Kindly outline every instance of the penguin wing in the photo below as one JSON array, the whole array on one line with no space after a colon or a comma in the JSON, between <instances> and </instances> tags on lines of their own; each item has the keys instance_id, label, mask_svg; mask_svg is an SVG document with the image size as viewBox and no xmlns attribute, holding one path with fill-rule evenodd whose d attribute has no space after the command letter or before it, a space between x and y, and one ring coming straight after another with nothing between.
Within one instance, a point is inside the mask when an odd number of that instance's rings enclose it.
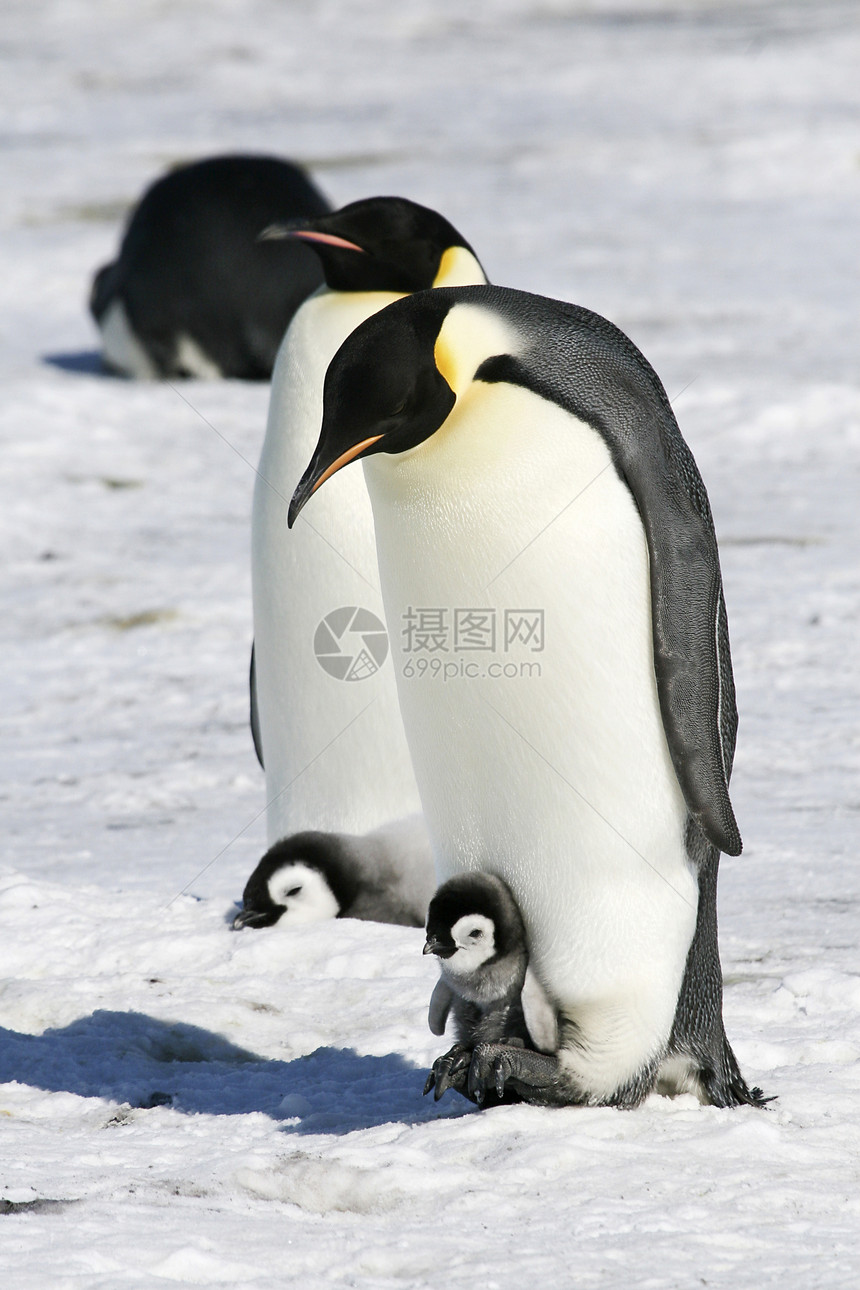
<instances>
[{"instance_id":1,"label":"penguin wing","mask_svg":"<svg viewBox=\"0 0 860 1290\"><path fill-rule=\"evenodd\" d=\"M558 1050L558 1022L557 1015L537 976L529 965L527 969L521 995L521 1003L525 1022L534 1047L538 1050L549 1054Z\"/></svg>"},{"instance_id":2,"label":"penguin wing","mask_svg":"<svg viewBox=\"0 0 860 1290\"><path fill-rule=\"evenodd\" d=\"M743 847L728 791L737 727L737 715L726 615L716 538L705 489L692 457L673 420L664 438L659 435L660 423L644 416L638 440L622 444L615 463L637 502L649 549L654 664L663 723L673 764L689 810L710 842L726 854L738 855Z\"/></svg>"},{"instance_id":3,"label":"penguin wing","mask_svg":"<svg viewBox=\"0 0 860 1290\"><path fill-rule=\"evenodd\" d=\"M475 379L516 383L554 402L595 429L606 442L618 474L631 491L642 521L649 549L654 663L662 718L673 765L689 811L711 843L729 855L739 854L743 845L727 791L738 723L716 536L706 491L691 452L682 436L662 384L648 362L626 335L602 317L577 306L496 288L481 289L494 295L500 313L509 315L527 343L518 356L504 355L485 361L475 373Z\"/></svg>"},{"instance_id":4,"label":"penguin wing","mask_svg":"<svg viewBox=\"0 0 860 1290\"><path fill-rule=\"evenodd\" d=\"M250 706L250 725L253 742L257 758L261 768L265 769L264 762L257 696L255 656L255 645L252 641L249 674Z\"/></svg>"},{"instance_id":5,"label":"penguin wing","mask_svg":"<svg viewBox=\"0 0 860 1290\"><path fill-rule=\"evenodd\" d=\"M453 992L440 976L431 996L428 1013L428 1024L431 1031L434 1035L440 1036L444 1034L448 1017L454 996Z\"/></svg>"}]
</instances>

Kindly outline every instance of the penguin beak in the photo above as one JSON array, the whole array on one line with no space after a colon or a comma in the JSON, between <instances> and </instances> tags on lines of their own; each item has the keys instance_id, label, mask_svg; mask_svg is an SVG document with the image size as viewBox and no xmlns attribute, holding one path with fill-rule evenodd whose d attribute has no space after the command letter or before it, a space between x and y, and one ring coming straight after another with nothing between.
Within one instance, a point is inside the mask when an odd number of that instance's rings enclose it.
<instances>
[{"instance_id":1,"label":"penguin beak","mask_svg":"<svg viewBox=\"0 0 860 1290\"><path fill-rule=\"evenodd\" d=\"M275 911L257 910L250 908L242 908L235 916L232 922L232 928L237 931L245 927L261 927L273 925L279 918L283 910L279 909Z\"/></svg>"},{"instance_id":2,"label":"penguin beak","mask_svg":"<svg viewBox=\"0 0 860 1290\"><path fill-rule=\"evenodd\" d=\"M423 951L424 955L432 953L442 958L449 958L454 954L456 947L452 945L447 945L435 936L428 936Z\"/></svg>"},{"instance_id":3,"label":"penguin beak","mask_svg":"<svg viewBox=\"0 0 860 1290\"><path fill-rule=\"evenodd\" d=\"M295 490L289 507L287 523L290 529L306 503L313 494L323 483L344 466L354 460L384 436L376 435L353 445L331 462L326 463L325 456L318 448L307 469Z\"/></svg>"},{"instance_id":4,"label":"penguin beak","mask_svg":"<svg viewBox=\"0 0 860 1290\"><path fill-rule=\"evenodd\" d=\"M363 247L336 235L301 227L294 227L289 224L270 224L258 236L257 241L285 239L295 239L358 252L362 254L368 254Z\"/></svg>"}]
</instances>

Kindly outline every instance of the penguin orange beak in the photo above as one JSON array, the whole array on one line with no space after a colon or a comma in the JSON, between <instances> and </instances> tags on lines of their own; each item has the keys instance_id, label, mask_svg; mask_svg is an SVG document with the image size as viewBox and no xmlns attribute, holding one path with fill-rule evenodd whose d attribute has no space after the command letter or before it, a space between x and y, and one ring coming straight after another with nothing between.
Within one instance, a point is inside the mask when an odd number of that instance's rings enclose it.
<instances>
[{"instance_id":1,"label":"penguin orange beak","mask_svg":"<svg viewBox=\"0 0 860 1290\"><path fill-rule=\"evenodd\" d=\"M273 224L266 227L258 236L257 241L284 239L296 239L318 243L342 249L352 250L363 254L367 254L364 248L348 240L335 235L300 227L292 227L287 224Z\"/></svg>"},{"instance_id":2,"label":"penguin orange beak","mask_svg":"<svg viewBox=\"0 0 860 1290\"><path fill-rule=\"evenodd\" d=\"M351 446L327 466L317 452L295 490L288 511L288 528L292 528L293 524L306 503L316 490L333 475L355 459L383 437L380 433Z\"/></svg>"}]
</instances>

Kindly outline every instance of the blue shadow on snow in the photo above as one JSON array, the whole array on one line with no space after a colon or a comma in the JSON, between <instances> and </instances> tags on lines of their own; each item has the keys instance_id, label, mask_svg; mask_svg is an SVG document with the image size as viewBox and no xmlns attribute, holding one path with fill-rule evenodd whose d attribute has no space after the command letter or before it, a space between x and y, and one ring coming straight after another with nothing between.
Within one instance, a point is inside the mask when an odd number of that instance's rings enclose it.
<instances>
[{"instance_id":1,"label":"blue shadow on snow","mask_svg":"<svg viewBox=\"0 0 860 1290\"><path fill-rule=\"evenodd\" d=\"M41 355L41 361L46 364L74 374L108 376L113 374L103 365L101 353L97 350L85 351Z\"/></svg>"},{"instance_id":2,"label":"blue shadow on snow","mask_svg":"<svg viewBox=\"0 0 860 1290\"><path fill-rule=\"evenodd\" d=\"M399 1055L363 1056L350 1049L323 1048L289 1062L267 1059L236 1046L218 1034L186 1023L170 1023L138 1013L99 1010L64 1027L35 1036L0 1028L0 1083L13 1081L53 1092L64 1091L144 1108L166 1106L187 1114L237 1115L258 1112L277 1120L302 1117L283 1126L286 1133L343 1133L393 1122L410 1124L474 1112L475 1108L455 1094L448 1094L439 1106L422 1096L426 1070L416 1068Z\"/></svg>"}]
</instances>

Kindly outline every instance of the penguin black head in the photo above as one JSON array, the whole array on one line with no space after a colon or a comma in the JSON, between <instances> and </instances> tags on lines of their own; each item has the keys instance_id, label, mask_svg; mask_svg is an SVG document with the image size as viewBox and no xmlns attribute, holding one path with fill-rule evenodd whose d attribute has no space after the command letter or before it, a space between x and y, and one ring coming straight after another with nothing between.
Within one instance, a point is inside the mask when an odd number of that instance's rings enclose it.
<instances>
[{"instance_id":1,"label":"penguin black head","mask_svg":"<svg viewBox=\"0 0 860 1290\"><path fill-rule=\"evenodd\" d=\"M293 496L287 519L290 527L313 492L348 462L378 453L401 454L419 446L442 427L457 401L474 381L508 379L524 341L499 305L500 288L471 286L420 291L388 305L356 328L333 357L325 377L323 423L317 449Z\"/></svg>"},{"instance_id":2,"label":"penguin black head","mask_svg":"<svg viewBox=\"0 0 860 1290\"><path fill-rule=\"evenodd\" d=\"M459 875L441 886L432 899L428 910L427 935L424 952L436 954L442 962L443 971L455 977L469 977L485 967L508 958L520 959L525 972L526 944L525 929L518 908L505 883L494 875L478 872Z\"/></svg>"},{"instance_id":3,"label":"penguin black head","mask_svg":"<svg viewBox=\"0 0 860 1290\"><path fill-rule=\"evenodd\" d=\"M441 427L456 402L456 394L437 365L435 351L438 335L453 302L448 289L427 290L394 303L362 323L341 347L330 364L325 378L323 423L318 447L294 494L287 519L290 527L313 492L348 462L380 452L399 454L419 445Z\"/></svg>"},{"instance_id":4,"label":"penguin black head","mask_svg":"<svg viewBox=\"0 0 860 1290\"><path fill-rule=\"evenodd\" d=\"M375 197L354 202L337 211L311 220L271 226L261 234L262 238L290 237L304 241L316 251L322 263L326 283L330 289L343 292L382 291L409 293L434 287L446 260L459 250L471 257L474 269L477 261L471 247L449 221L431 209L400 197Z\"/></svg>"},{"instance_id":5,"label":"penguin black head","mask_svg":"<svg viewBox=\"0 0 860 1290\"><path fill-rule=\"evenodd\" d=\"M233 920L233 928L270 926L279 922L293 926L341 916L354 900L357 886L344 862L336 835L306 831L281 840L267 851L248 880L243 893L243 907Z\"/></svg>"}]
</instances>

